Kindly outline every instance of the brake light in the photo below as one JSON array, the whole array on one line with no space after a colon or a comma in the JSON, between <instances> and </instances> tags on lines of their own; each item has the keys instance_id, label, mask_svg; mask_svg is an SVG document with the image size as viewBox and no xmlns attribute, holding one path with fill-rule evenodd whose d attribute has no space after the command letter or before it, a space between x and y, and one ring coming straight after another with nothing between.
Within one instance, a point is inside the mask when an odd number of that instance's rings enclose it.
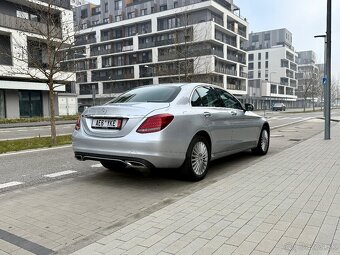
<instances>
[{"instance_id":1,"label":"brake light","mask_svg":"<svg viewBox=\"0 0 340 255\"><path fill-rule=\"evenodd\" d=\"M75 125L75 130L78 130L76 131L80 130L81 124L81 117L79 116Z\"/></svg>"},{"instance_id":2,"label":"brake light","mask_svg":"<svg viewBox=\"0 0 340 255\"><path fill-rule=\"evenodd\" d=\"M169 125L174 118L174 116L170 114L157 114L159 115L155 115L148 118L143 122L137 130L138 133L150 133L157 132L162 130Z\"/></svg>"}]
</instances>

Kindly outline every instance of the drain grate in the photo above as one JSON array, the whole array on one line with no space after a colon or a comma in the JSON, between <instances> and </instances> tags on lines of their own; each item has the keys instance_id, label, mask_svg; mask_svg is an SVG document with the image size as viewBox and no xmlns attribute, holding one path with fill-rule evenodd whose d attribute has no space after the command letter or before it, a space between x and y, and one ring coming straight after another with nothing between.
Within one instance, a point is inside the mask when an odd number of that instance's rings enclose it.
<instances>
[{"instance_id":1,"label":"drain grate","mask_svg":"<svg viewBox=\"0 0 340 255\"><path fill-rule=\"evenodd\" d=\"M289 140L289 141L293 141L297 142L302 141L302 139L294 138L290 139Z\"/></svg>"}]
</instances>

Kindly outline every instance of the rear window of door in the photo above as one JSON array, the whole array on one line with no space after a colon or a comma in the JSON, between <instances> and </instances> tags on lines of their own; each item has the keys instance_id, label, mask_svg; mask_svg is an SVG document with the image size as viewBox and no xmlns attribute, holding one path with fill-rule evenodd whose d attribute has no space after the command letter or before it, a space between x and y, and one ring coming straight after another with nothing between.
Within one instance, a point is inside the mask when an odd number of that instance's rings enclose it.
<instances>
[{"instance_id":1,"label":"rear window of door","mask_svg":"<svg viewBox=\"0 0 340 255\"><path fill-rule=\"evenodd\" d=\"M214 90L215 89L213 89L209 87L198 87L194 92L191 101L192 106L214 107L221 107L222 105L222 103L220 99Z\"/></svg>"},{"instance_id":2,"label":"rear window of door","mask_svg":"<svg viewBox=\"0 0 340 255\"><path fill-rule=\"evenodd\" d=\"M243 108L241 104L236 98L226 91L225 91L221 89L215 88L215 89L219 95L224 105L225 106L223 107L236 109L243 110Z\"/></svg>"}]
</instances>

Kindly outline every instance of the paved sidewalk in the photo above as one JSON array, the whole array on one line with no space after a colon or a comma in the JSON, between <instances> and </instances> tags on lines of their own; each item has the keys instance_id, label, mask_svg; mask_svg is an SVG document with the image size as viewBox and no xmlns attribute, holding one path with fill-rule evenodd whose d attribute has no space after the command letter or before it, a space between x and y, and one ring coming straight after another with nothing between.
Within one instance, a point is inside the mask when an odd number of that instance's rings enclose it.
<instances>
[{"instance_id":1,"label":"paved sidewalk","mask_svg":"<svg viewBox=\"0 0 340 255\"><path fill-rule=\"evenodd\" d=\"M79 255L114 254L185 254L219 254L223 255L232 254L326 254L334 255L340 253L340 124L332 128L331 140L324 141L322 133L289 149L260 161L251 167L223 179L111 234L84 248L74 253Z\"/></svg>"},{"instance_id":2,"label":"paved sidewalk","mask_svg":"<svg viewBox=\"0 0 340 255\"><path fill-rule=\"evenodd\" d=\"M31 127L46 126L50 126L50 122L48 121L42 121L40 122L30 122L16 123L0 124L0 129L3 128L9 128L26 127ZM58 120L57 122L56 120L56 125L74 124L76 123L76 120Z\"/></svg>"}]
</instances>

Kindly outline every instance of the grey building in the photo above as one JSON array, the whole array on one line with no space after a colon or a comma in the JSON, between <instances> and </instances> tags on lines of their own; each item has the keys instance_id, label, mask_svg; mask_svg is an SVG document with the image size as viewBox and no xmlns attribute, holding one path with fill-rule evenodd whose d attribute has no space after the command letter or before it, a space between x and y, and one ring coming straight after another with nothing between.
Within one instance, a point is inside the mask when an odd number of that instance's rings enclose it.
<instances>
[{"instance_id":1,"label":"grey building","mask_svg":"<svg viewBox=\"0 0 340 255\"><path fill-rule=\"evenodd\" d=\"M233 93L241 96L247 94L247 53L242 46L247 40L248 26L246 20L239 15L239 7L231 0L180 0L176 1L164 0L159 1L153 0L116 0L112 1L102 0L100 5L86 4L75 9L75 19L79 30L76 36L76 53L77 79L76 88L79 95L78 100L83 104L92 104L94 92L98 104L104 102L127 90L140 85L184 81L198 81L214 83L229 90ZM69 63L75 60L70 59Z\"/></svg>"},{"instance_id":2,"label":"grey building","mask_svg":"<svg viewBox=\"0 0 340 255\"><path fill-rule=\"evenodd\" d=\"M297 52L298 56L297 60L298 66L298 72L296 76L298 80L298 87L296 93L299 98L304 98L308 97L308 98L317 96L320 85L321 76L319 72L319 69L316 63L316 56L315 51L309 50L307 51L303 51Z\"/></svg>"},{"instance_id":3,"label":"grey building","mask_svg":"<svg viewBox=\"0 0 340 255\"><path fill-rule=\"evenodd\" d=\"M248 51L248 96L258 98L261 102L261 107L269 109L274 102L284 102L290 107L296 99L295 91L297 87L296 73L298 68L297 61L297 55L292 44L292 33L284 28L274 30L252 33L249 34L249 41L244 44Z\"/></svg>"}]
</instances>

